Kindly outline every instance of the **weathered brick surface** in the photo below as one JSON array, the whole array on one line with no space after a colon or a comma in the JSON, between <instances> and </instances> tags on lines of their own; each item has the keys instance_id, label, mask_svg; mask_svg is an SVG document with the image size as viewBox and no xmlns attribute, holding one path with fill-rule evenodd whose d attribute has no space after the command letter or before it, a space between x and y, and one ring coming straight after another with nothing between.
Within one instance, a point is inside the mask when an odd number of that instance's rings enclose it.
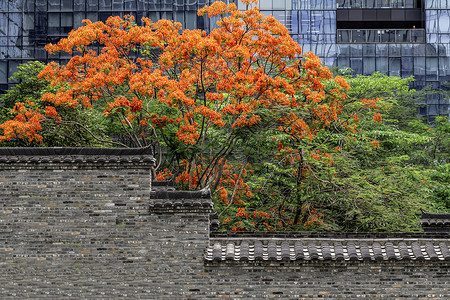
<instances>
[{"instance_id":1,"label":"weathered brick surface","mask_svg":"<svg viewBox=\"0 0 450 300\"><path fill-rule=\"evenodd\" d=\"M148 165L137 162L108 164L98 163L72 163L0 163L0 299L46 298L51 299L111 299L118 298L141 299L195 299L218 298L240 299L283 298L328 298L333 299L362 297L371 298L450 299L450 261L341 261L209 262L204 260L204 253L209 243L209 212L204 208L193 207L159 209L157 213L149 211L151 180Z\"/></svg>"}]
</instances>

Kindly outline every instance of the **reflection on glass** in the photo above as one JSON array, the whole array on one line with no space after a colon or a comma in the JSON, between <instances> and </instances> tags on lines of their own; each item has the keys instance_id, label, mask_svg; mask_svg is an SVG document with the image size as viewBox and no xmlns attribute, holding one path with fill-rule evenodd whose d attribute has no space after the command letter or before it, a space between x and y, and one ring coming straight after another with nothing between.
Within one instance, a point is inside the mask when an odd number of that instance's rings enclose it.
<instances>
[{"instance_id":1,"label":"reflection on glass","mask_svg":"<svg viewBox=\"0 0 450 300\"><path fill-rule=\"evenodd\" d=\"M343 43L348 43L350 42L351 34L351 30L339 30L338 33L338 42Z\"/></svg>"},{"instance_id":2,"label":"reflection on glass","mask_svg":"<svg viewBox=\"0 0 450 300\"><path fill-rule=\"evenodd\" d=\"M352 33L352 41L355 43L365 43L366 41L366 30L353 30Z\"/></svg>"},{"instance_id":3,"label":"reflection on glass","mask_svg":"<svg viewBox=\"0 0 450 300\"><path fill-rule=\"evenodd\" d=\"M422 29L408 29L400 30L382 29L378 30L360 29L355 29L351 30L338 30L338 43L383 43L425 43L425 31ZM433 40L433 35L429 35L429 42Z\"/></svg>"},{"instance_id":4,"label":"reflection on glass","mask_svg":"<svg viewBox=\"0 0 450 300\"><path fill-rule=\"evenodd\" d=\"M367 30L367 42L370 43L376 43L380 41L379 35L377 30Z\"/></svg>"}]
</instances>

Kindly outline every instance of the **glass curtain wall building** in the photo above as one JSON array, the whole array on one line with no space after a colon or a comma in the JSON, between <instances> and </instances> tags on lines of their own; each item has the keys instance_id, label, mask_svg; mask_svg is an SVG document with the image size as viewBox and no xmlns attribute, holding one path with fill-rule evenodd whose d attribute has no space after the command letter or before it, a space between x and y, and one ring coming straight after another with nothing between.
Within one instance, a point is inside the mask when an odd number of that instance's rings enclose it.
<instances>
[{"instance_id":1,"label":"glass curtain wall building","mask_svg":"<svg viewBox=\"0 0 450 300\"><path fill-rule=\"evenodd\" d=\"M430 84L434 89L446 87L450 77L450 0L259 0L259 8L266 15L273 15L289 29L292 36L302 47L304 51L311 51L320 57L324 64L341 68L351 67L354 73L368 75L378 71L394 76L408 77L415 76L414 88L421 88ZM63 62L70 58L66 56L49 56L44 49L45 45L66 36L71 29L79 27L82 19L99 20L105 21L109 15L133 14L138 20L145 16L154 20L162 18L173 19L181 23L184 28L210 30L216 21L196 16L197 9L213 1L209 0L0 0L0 90L6 90L13 82L7 81L20 63L35 59L44 61L53 60ZM419 111L424 116L449 115L449 99L437 95L429 98L425 106ZM238 3L239 9L246 9L243 5ZM225 0L225 2L239 2L236 0Z\"/></svg>"}]
</instances>

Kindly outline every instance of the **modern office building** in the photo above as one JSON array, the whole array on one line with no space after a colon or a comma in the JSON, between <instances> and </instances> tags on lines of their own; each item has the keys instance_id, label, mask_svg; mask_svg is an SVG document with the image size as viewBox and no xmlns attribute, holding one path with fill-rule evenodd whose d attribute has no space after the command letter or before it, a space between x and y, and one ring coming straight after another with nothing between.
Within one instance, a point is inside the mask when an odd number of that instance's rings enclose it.
<instances>
[{"instance_id":1,"label":"modern office building","mask_svg":"<svg viewBox=\"0 0 450 300\"><path fill-rule=\"evenodd\" d=\"M378 71L394 76L415 77L414 88L421 88L429 84L435 89L445 87L450 79L450 0L260 0L258 5L263 13L267 15L271 14L288 27L293 38L302 46L304 51L311 51L320 57L325 64L342 68L350 67L355 74L371 74ZM53 60L62 62L70 58L62 54L58 56L49 56L44 49L45 45L66 36L71 29L79 27L82 19L105 20L111 15L134 14L138 20L144 16L154 19L167 18L181 22L185 28L212 29L214 21L196 15L196 10L213 0L0 0L0 90L6 90L13 82L7 81L20 63L35 59L44 61ZM426 116L446 115L450 114L449 99L436 95L429 98L425 106L420 110L420 114ZM246 9L242 4L238 4L239 9ZM229 2L238 0L224 0Z\"/></svg>"}]
</instances>

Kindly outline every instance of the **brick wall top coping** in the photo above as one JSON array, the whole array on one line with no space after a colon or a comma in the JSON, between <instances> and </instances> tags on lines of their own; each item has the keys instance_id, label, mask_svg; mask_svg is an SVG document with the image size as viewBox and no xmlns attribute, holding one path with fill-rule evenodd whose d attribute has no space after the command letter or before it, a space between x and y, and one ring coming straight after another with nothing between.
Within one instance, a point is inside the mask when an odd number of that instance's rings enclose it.
<instances>
[{"instance_id":1,"label":"brick wall top coping","mask_svg":"<svg viewBox=\"0 0 450 300\"><path fill-rule=\"evenodd\" d=\"M212 211L213 207L213 203L211 197L210 189L206 188L198 191L180 191L169 189L159 189L158 187L163 184L160 182L152 182L157 186L152 186L152 190L150 194L150 211L156 212L158 211L171 210L179 208L183 208L184 209L188 208L208 212Z\"/></svg>"},{"instance_id":2,"label":"brick wall top coping","mask_svg":"<svg viewBox=\"0 0 450 300\"><path fill-rule=\"evenodd\" d=\"M94 164L115 163L138 163L148 165L153 165L155 161L152 155L150 148L67 148L27 147L19 147L15 148L0 148L0 164L30 164L51 163L55 164L66 163L90 163Z\"/></svg>"},{"instance_id":3,"label":"brick wall top coping","mask_svg":"<svg viewBox=\"0 0 450 300\"><path fill-rule=\"evenodd\" d=\"M434 233L430 234L418 233L332 233L316 233L312 234L304 233L273 234L261 233L254 233L250 235L237 235L212 233L210 240L210 244L206 249L204 259L211 262L250 261L304 261L321 260L374 261L403 260L450 261L450 234L444 233Z\"/></svg>"},{"instance_id":4,"label":"brick wall top coping","mask_svg":"<svg viewBox=\"0 0 450 300\"><path fill-rule=\"evenodd\" d=\"M66 155L101 155L110 156L133 155L152 155L152 151L151 148L109 148L87 147L5 147L0 149L0 156L43 156Z\"/></svg>"},{"instance_id":5,"label":"brick wall top coping","mask_svg":"<svg viewBox=\"0 0 450 300\"><path fill-rule=\"evenodd\" d=\"M422 227L450 227L450 213L439 214L429 213L422 213L422 217L421 222Z\"/></svg>"}]
</instances>

